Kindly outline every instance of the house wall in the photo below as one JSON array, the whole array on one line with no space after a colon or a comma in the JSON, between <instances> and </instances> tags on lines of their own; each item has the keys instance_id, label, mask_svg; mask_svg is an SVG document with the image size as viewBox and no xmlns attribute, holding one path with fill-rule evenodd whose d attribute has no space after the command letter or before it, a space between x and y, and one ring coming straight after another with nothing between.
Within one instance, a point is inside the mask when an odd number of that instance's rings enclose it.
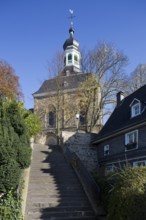
<instances>
[{"instance_id":1,"label":"house wall","mask_svg":"<svg viewBox=\"0 0 146 220\"><path fill-rule=\"evenodd\" d=\"M140 129L139 134L139 147L142 148L146 148L146 127L144 127Z\"/></svg>"},{"instance_id":2,"label":"house wall","mask_svg":"<svg viewBox=\"0 0 146 220\"><path fill-rule=\"evenodd\" d=\"M137 129L132 129L127 132L125 132L112 138L105 141L103 141L97 145L97 152L99 164L99 166L103 171L103 167L105 167L109 165L116 164L116 163L120 165L121 166L127 162L133 164L134 161L145 160L146 160L146 127L141 127ZM135 130L138 130L138 148L133 150L125 151L125 134ZM104 156L104 147L105 145L109 145L109 155Z\"/></svg>"},{"instance_id":3,"label":"house wall","mask_svg":"<svg viewBox=\"0 0 146 220\"><path fill-rule=\"evenodd\" d=\"M98 157L99 159L104 157L104 158L108 156L104 156L104 147L105 145L109 145L110 149L109 148L110 155L116 155L114 154L125 152L124 141L125 139L124 135L119 135L121 136L118 136L113 139L109 139L105 141L103 141L100 145L99 143L97 147Z\"/></svg>"}]
</instances>

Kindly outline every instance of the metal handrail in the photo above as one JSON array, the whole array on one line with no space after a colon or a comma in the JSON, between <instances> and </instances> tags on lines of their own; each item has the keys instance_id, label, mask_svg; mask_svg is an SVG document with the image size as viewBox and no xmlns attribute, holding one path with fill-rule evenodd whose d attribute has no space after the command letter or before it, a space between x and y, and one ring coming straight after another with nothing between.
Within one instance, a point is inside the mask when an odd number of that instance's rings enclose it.
<instances>
[{"instance_id":1,"label":"metal handrail","mask_svg":"<svg viewBox=\"0 0 146 220\"><path fill-rule=\"evenodd\" d=\"M89 199L91 203L95 206L96 203L96 208L99 204L99 197L100 191L99 187L96 183L94 179L91 175L87 170L80 159L75 152L71 152L68 148L66 148L64 153L67 160L72 166L78 176ZM97 212L98 212L98 210L94 210Z\"/></svg>"}]
</instances>

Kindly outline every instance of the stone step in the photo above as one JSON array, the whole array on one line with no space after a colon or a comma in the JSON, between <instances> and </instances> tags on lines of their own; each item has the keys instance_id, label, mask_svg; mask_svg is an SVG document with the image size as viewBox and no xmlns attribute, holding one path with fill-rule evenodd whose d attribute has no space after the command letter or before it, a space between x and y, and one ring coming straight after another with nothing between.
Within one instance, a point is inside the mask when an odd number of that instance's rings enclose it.
<instances>
[{"instance_id":1,"label":"stone step","mask_svg":"<svg viewBox=\"0 0 146 220\"><path fill-rule=\"evenodd\" d=\"M30 194L30 197L35 195L36 196L42 196L45 192L46 196L52 197L56 196L57 197L61 196L60 197L62 196L62 198L65 197L69 198L70 197L81 197L85 198L85 196L83 192L78 192L78 194L74 193L75 192L70 192L68 191L63 193L63 197L60 193L61 192L52 191L54 190L50 191L47 191L47 192L43 190L38 190L40 191L32 191L34 192L30 191L29 196Z\"/></svg>"},{"instance_id":2,"label":"stone step","mask_svg":"<svg viewBox=\"0 0 146 220\"><path fill-rule=\"evenodd\" d=\"M43 208L37 207L33 207L30 209L29 207L29 211L33 212L33 213L38 211L43 212L41 211L47 212L51 212L49 213L54 212L67 212L72 211L70 212L76 211L74 212L79 211L92 211L91 207L87 206L78 206L80 207L75 206L65 207L67 206L63 207L59 207L60 206L56 207L52 207L52 208L45 207L45 209Z\"/></svg>"},{"instance_id":3,"label":"stone step","mask_svg":"<svg viewBox=\"0 0 146 220\"><path fill-rule=\"evenodd\" d=\"M68 189L68 185L72 186L72 189L80 189L78 190L82 191L82 189L80 185L74 181L75 182L68 182L68 184L63 181L62 183L62 181L58 182L58 180L56 185L56 181L52 181L45 179L43 180L45 181L40 182L34 181L30 182L30 186L31 188L33 187L35 188L36 186L36 189L38 184L40 187L40 188L44 188L46 189L48 185L48 189L52 187L50 186L53 185L53 187L60 190L60 192L65 191Z\"/></svg>"},{"instance_id":4,"label":"stone step","mask_svg":"<svg viewBox=\"0 0 146 220\"><path fill-rule=\"evenodd\" d=\"M70 199L69 198L65 197L59 197L61 198L54 196L56 197L51 197L47 196L45 197L34 195L33 197L28 200L28 201L32 203L36 201L39 202L43 202L41 203L45 202L44 203L48 202L53 203L57 201L59 201L61 203L66 203L68 202L69 204L73 202L81 202L79 203L86 201L87 199L85 196L84 198L78 197L73 197L71 198L70 196ZM71 202L69 201L70 200L71 200Z\"/></svg>"},{"instance_id":5,"label":"stone step","mask_svg":"<svg viewBox=\"0 0 146 220\"><path fill-rule=\"evenodd\" d=\"M71 211L61 212L49 212L48 210L48 212L44 210L41 210L41 212L29 212L26 214L30 217L37 219L41 219L41 218L45 219L45 218L54 220L55 219L59 219L64 218L69 220L70 218L74 218L79 217L77 218L90 217L88 216L93 217L95 217L93 211L77 211L69 212Z\"/></svg>"},{"instance_id":6,"label":"stone step","mask_svg":"<svg viewBox=\"0 0 146 220\"><path fill-rule=\"evenodd\" d=\"M42 186L37 186L39 185L34 186L34 184L31 184L29 187L28 192L36 190L42 190L42 189L46 191L50 191L55 190L61 192L70 192L68 191L73 192L76 194L79 192L83 192L76 186L73 186L69 188L68 186L64 186L58 187L60 186L55 186L55 185L51 187L50 185L46 184L45 184Z\"/></svg>"},{"instance_id":7,"label":"stone step","mask_svg":"<svg viewBox=\"0 0 146 220\"><path fill-rule=\"evenodd\" d=\"M50 150L48 146L41 146L40 150L37 144L37 148L34 147L29 181L27 202L25 216L25 220L33 220L37 219L50 220L96 220L95 215L89 202L77 177L74 171L70 165L66 162L64 157L61 151L57 148L50 148Z\"/></svg>"},{"instance_id":8,"label":"stone step","mask_svg":"<svg viewBox=\"0 0 146 220\"><path fill-rule=\"evenodd\" d=\"M39 184L43 184L47 182L49 183L47 184L52 183L57 183L57 185L61 185L59 184L65 185L70 185L68 184L73 185L75 185L80 187L80 185L76 179L69 180L68 183L69 184L66 183L64 179L57 179L57 181L49 178L50 177L44 177L41 179L39 179L39 176L37 181L36 176L34 179L32 176L31 181L30 183L34 184L41 183Z\"/></svg>"},{"instance_id":9,"label":"stone step","mask_svg":"<svg viewBox=\"0 0 146 220\"><path fill-rule=\"evenodd\" d=\"M90 217L92 216L88 217L70 217L66 216L68 217L59 218L53 217L55 218L49 217L51 218L46 217L42 216L44 217L29 216L25 216L28 217L24 220L37 220L35 219L40 220L97 220L97 218L95 217Z\"/></svg>"},{"instance_id":10,"label":"stone step","mask_svg":"<svg viewBox=\"0 0 146 220\"><path fill-rule=\"evenodd\" d=\"M73 208L78 207L76 208L81 207L85 207L90 206L88 201L84 201L80 202L79 201L73 202L74 201L62 202L60 204L59 200L58 202L35 202L31 203L29 200L27 204L28 205L28 209L33 207L33 208L37 207L38 208L50 208L59 207L57 206L65 208L65 207L69 208L67 207L75 207Z\"/></svg>"}]
</instances>

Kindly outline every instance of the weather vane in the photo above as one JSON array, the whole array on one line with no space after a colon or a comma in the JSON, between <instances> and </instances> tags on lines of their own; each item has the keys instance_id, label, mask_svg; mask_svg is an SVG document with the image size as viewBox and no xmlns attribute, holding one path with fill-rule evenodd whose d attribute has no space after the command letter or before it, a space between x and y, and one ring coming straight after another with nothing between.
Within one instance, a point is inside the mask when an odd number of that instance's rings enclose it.
<instances>
[{"instance_id":1,"label":"weather vane","mask_svg":"<svg viewBox=\"0 0 146 220\"><path fill-rule=\"evenodd\" d=\"M72 28L73 26L73 19L76 17L72 14L75 12L71 9L69 9L70 14L69 19L71 20L70 25Z\"/></svg>"}]
</instances>

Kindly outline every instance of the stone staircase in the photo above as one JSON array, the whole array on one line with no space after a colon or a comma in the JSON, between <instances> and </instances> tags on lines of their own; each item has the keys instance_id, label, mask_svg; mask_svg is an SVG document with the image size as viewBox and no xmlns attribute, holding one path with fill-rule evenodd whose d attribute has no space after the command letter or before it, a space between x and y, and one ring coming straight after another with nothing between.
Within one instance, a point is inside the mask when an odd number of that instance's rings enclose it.
<instances>
[{"instance_id":1,"label":"stone staircase","mask_svg":"<svg viewBox=\"0 0 146 220\"><path fill-rule=\"evenodd\" d=\"M91 206L87 198L77 177L72 168L66 161L59 147L55 146L50 147L45 145L34 145L32 162L30 171L30 175L27 198L25 214L25 220L43 219L44 220L97 220Z\"/></svg>"}]
</instances>

